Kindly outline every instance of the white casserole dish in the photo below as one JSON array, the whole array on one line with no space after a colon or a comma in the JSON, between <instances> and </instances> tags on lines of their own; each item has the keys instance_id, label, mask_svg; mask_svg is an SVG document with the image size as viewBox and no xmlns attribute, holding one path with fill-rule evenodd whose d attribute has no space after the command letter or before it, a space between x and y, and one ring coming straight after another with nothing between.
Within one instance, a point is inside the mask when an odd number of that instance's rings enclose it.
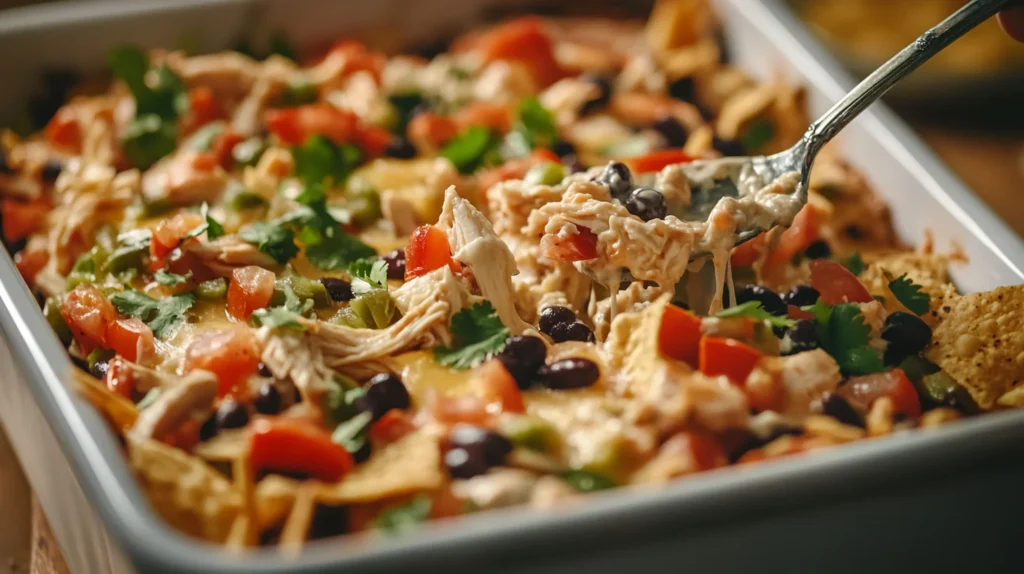
<instances>
[{"instance_id":1,"label":"white casserole dish","mask_svg":"<svg viewBox=\"0 0 1024 574\"><path fill-rule=\"evenodd\" d=\"M999 496L1024 477L1024 465L1015 461L1024 443L1024 412L1005 413L978 418L935 431L904 434L782 462L711 473L675 483L659 491L622 491L592 498L585 505L550 515L524 510L487 513L392 541L314 543L295 559L264 551L238 557L183 537L161 522L149 507L118 450L116 439L88 404L74 396L67 373L72 366L6 254L0 257L0 378L0 418L50 519L71 571L90 573L142 571L278 572L290 567L302 572L459 570L561 572L566 569L678 571L682 565L712 570L861 570L911 559L915 570L969 567L981 572L1000 563L993 545L1012 544L1008 530L991 527L1018 514L1024 502ZM478 22L487 8L517 6L523 2L495 0L381 0L361 4L326 0L181 0L174 2L141 1L65 3L8 12L0 20L0 116L18 114L42 71L52 67L98 69L110 47L128 41L151 47L176 45L187 33L202 39L205 49L225 48L248 29L282 28L291 38L320 40L360 29L391 29L413 43ZM877 105L839 136L844 155L863 172L892 208L897 232L911 244L932 230L939 250L959 246L971 261L953 269L953 278L964 292L1024 282L1024 243L949 172L890 111ZM776 1L716 0L734 61L763 75L778 73L807 86L812 116L824 110L853 83ZM956 528L961 538L985 540L986 551L968 561L942 549L943 520L971 520L971 528Z\"/></svg>"}]
</instances>

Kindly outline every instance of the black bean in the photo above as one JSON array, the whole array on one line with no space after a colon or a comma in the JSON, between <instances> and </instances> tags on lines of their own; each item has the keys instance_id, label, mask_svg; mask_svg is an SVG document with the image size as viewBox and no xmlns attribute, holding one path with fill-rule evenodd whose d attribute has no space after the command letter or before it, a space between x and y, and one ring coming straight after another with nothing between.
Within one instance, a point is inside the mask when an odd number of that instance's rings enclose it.
<instances>
[{"instance_id":1,"label":"black bean","mask_svg":"<svg viewBox=\"0 0 1024 574\"><path fill-rule=\"evenodd\" d=\"M572 155L575 156L576 152L576 148L570 141L560 140L553 143L550 150L561 158Z\"/></svg>"},{"instance_id":2,"label":"black bean","mask_svg":"<svg viewBox=\"0 0 1024 574\"><path fill-rule=\"evenodd\" d=\"M529 336L514 336L507 338L504 350L496 356L515 379L520 388L527 388L531 383L536 372L544 363L546 357L547 347L539 337Z\"/></svg>"},{"instance_id":3,"label":"black bean","mask_svg":"<svg viewBox=\"0 0 1024 574\"><path fill-rule=\"evenodd\" d=\"M742 143L737 140L724 139L717 136L713 137L712 147L726 157L737 156L743 156L747 155L746 150Z\"/></svg>"},{"instance_id":4,"label":"black bean","mask_svg":"<svg viewBox=\"0 0 1024 574\"><path fill-rule=\"evenodd\" d=\"M578 112L582 116L598 111L607 106L610 100L613 89L611 80L605 77L587 74L580 78L597 86L599 90L599 94L592 99L584 103Z\"/></svg>"},{"instance_id":5,"label":"black bean","mask_svg":"<svg viewBox=\"0 0 1024 574\"><path fill-rule=\"evenodd\" d=\"M915 315L901 311L897 311L887 316L882 330L881 337L888 342L890 346L900 349L909 354L920 352L930 343L932 336L932 329Z\"/></svg>"},{"instance_id":6,"label":"black bean","mask_svg":"<svg viewBox=\"0 0 1024 574\"><path fill-rule=\"evenodd\" d=\"M814 321L806 319L798 319L794 326L787 330L784 334L782 342L780 346L781 354L786 355L790 355L815 349L819 346L816 326Z\"/></svg>"},{"instance_id":7,"label":"black bean","mask_svg":"<svg viewBox=\"0 0 1024 574\"><path fill-rule=\"evenodd\" d=\"M669 147L681 147L685 145L689 135L688 129L678 120L674 116L666 115L655 121L653 127L665 140Z\"/></svg>"},{"instance_id":8,"label":"black bean","mask_svg":"<svg viewBox=\"0 0 1024 574\"><path fill-rule=\"evenodd\" d=\"M601 173L596 177L596 182L607 186L612 196L623 201L633 188L632 173L626 165L620 162L610 162Z\"/></svg>"},{"instance_id":9,"label":"black bean","mask_svg":"<svg viewBox=\"0 0 1024 574\"><path fill-rule=\"evenodd\" d=\"M686 301L680 300L682 299L677 299L672 301L672 305L673 305L680 308L686 310L690 310L689 306Z\"/></svg>"},{"instance_id":10,"label":"black bean","mask_svg":"<svg viewBox=\"0 0 1024 574\"><path fill-rule=\"evenodd\" d=\"M570 323L561 323L552 328L549 334L555 343L559 343L569 341L594 342L595 338L593 331L585 324L579 321L575 321Z\"/></svg>"},{"instance_id":11,"label":"black bean","mask_svg":"<svg viewBox=\"0 0 1024 574\"><path fill-rule=\"evenodd\" d=\"M625 206L629 212L645 221L649 221L655 219L663 219L667 214L667 207L664 196L661 192L650 188L636 188L630 192L625 204Z\"/></svg>"},{"instance_id":12,"label":"black bean","mask_svg":"<svg viewBox=\"0 0 1024 574\"><path fill-rule=\"evenodd\" d=\"M92 366L89 370L91 374L99 379L104 380L106 376L109 369L109 361L101 359L102 360L95 361Z\"/></svg>"},{"instance_id":13,"label":"black bean","mask_svg":"<svg viewBox=\"0 0 1024 574\"><path fill-rule=\"evenodd\" d=\"M222 402L217 409L215 417L217 426L219 430L244 427L249 422L249 414L247 408L242 404L232 399L229 399Z\"/></svg>"},{"instance_id":14,"label":"black bean","mask_svg":"<svg viewBox=\"0 0 1024 574\"><path fill-rule=\"evenodd\" d=\"M257 398L254 401L254 407L259 413L271 415L276 414L280 411L282 403L282 398L280 392L272 382L266 382L259 390Z\"/></svg>"},{"instance_id":15,"label":"black bean","mask_svg":"<svg viewBox=\"0 0 1024 574\"><path fill-rule=\"evenodd\" d=\"M540 315L538 324L540 331L546 334L550 334L555 325L563 323L570 323L578 320L576 315L570 308L559 306L552 306L544 309Z\"/></svg>"},{"instance_id":16,"label":"black bean","mask_svg":"<svg viewBox=\"0 0 1024 574\"><path fill-rule=\"evenodd\" d=\"M809 285L796 285L781 298L785 304L800 307L812 305L819 299L820 295L818 291Z\"/></svg>"},{"instance_id":17,"label":"black bean","mask_svg":"<svg viewBox=\"0 0 1024 574\"><path fill-rule=\"evenodd\" d=\"M7 155L4 149L0 146L0 174L7 175L13 173L13 170L7 160Z\"/></svg>"},{"instance_id":18,"label":"black bean","mask_svg":"<svg viewBox=\"0 0 1024 574\"><path fill-rule=\"evenodd\" d=\"M384 151L385 156L400 159L411 159L416 157L417 151L414 145L405 138L400 136L394 136L386 147Z\"/></svg>"},{"instance_id":19,"label":"black bean","mask_svg":"<svg viewBox=\"0 0 1024 574\"><path fill-rule=\"evenodd\" d=\"M835 393L826 393L822 399L822 409L824 414L832 417L845 424L861 427L865 426L860 415L850 404L847 400L840 395Z\"/></svg>"},{"instance_id":20,"label":"black bean","mask_svg":"<svg viewBox=\"0 0 1024 574\"><path fill-rule=\"evenodd\" d=\"M449 474L453 478L457 478L466 479L486 473L490 467L482 453L461 448L454 448L449 450L445 453L444 462Z\"/></svg>"},{"instance_id":21,"label":"black bean","mask_svg":"<svg viewBox=\"0 0 1024 574\"><path fill-rule=\"evenodd\" d=\"M350 301L354 296L351 285L349 282L342 279L329 277L323 277L319 279L321 283L325 288L333 301Z\"/></svg>"},{"instance_id":22,"label":"black bean","mask_svg":"<svg viewBox=\"0 0 1024 574\"><path fill-rule=\"evenodd\" d=\"M266 364L261 361L258 366L258 372L260 376L265 377L272 377L273 374Z\"/></svg>"},{"instance_id":23,"label":"black bean","mask_svg":"<svg viewBox=\"0 0 1024 574\"><path fill-rule=\"evenodd\" d=\"M404 249L397 249L382 256L382 259L386 262L388 267L387 274L388 279L392 279L403 280L406 272L406 257Z\"/></svg>"},{"instance_id":24,"label":"black bean","mask_svg":"<svg viewBox=\"0 0 1024 574\"><path fill-rule=\"evenodd\" d=\"M41 170L41 176L44 182L51 183L57 179L63 168L63 163L58 159L48 159L43 166Z\"/></svg>"},{"instance_id":25,"label":"black bean","mask_svg":"<svg viewBox=\"0 0 1024 574\"><path fill-rule=\"evenodd\" d=\"M372 413L375 421L392 409L408 409L411 404L409 393L402 381L395 375L388 373L381 373L371 378L366 387L365 394L356 401L361 409Z\"/></svg>"},{"instance_id":26,"label":"black bean","mask_svg":"<svg viewBox=\"0 0 1024 574\"><path fill-rule=\"evenodd\" d=\"M668 92L671 97L684 101L693 102L696 97L696 87L693 77L682 77L670 83L668 87Z\"/></svg>"},{"instance_id":27,"label":"black bean","mask_svg":"<svg viewBox=\"0 0 1024 574\"><path fill-rule=\"evenodd\" d=\"M343 535L347 533L349 529L349 512L347 506L330 506L321 504L317 504L309 527L309 539L320 539Z\"/></svg>"},{"instance_id":28,"label":"black bean","mask_svg":"<svg viewBox=\"0 0 1024 574\"><path fill-rule=\"evenodd\" d=\"M818 240L809 245L805 250L804 255L810 259L822 259L829 258L832 253L829 244L824 240Z\"/></svg>"},{"instance_id":29,"label":"black bean","mask_svg":"<svg viewBox=\"0 0 1024 574\"><path fill-rule=\"evenodd\" d=\"M216 436L218 429L217 423L215 415L211 415L201 426L199 432L200 441L206 441Z\"/></svg>"},{"instance_id":30,"label":"black bean","mask_svg":"<svg viewBox=\"0 0 1024 574\"><path fill-rule=\"evenodd\" d=\"M759 302L764 310L773 315L780 316L785 316L787 313L787 306L779 295L770 289L759 285L744 285L736 290L737 305L751 301L755 301Z\"/></svg>"},{"instance_id":31,"label":"black bean","mask_svg":"<svg viewBox=\"0 0 1024 574\"><path fill-rule=\"evenodd\" d=\"M369 458L372 453L372 445L370 440L362 440L357 450L351 453L355 462L358 463L363 463Z\"/></svg>"},{"instance_id":32,"label":"black bean","mask_svg":"<svg viewBox=\"0 0 1024 574\"><path fill-rule=\"evenodd\" d=\"M598 380L600 373L598 366L592 361L584 358L566 358L542 367L538 372L538 379L545 386L552 389L571 389L588 387L592 385Z\"/></svg>"},{"instance_id":33,"label":"black bean","mask_svg":"<svg viewBox=\"0 0 1024 574\"><path fill-rule=\"evenodd\" d=\"M506 458L513 451L513 445L507 438L499 434L480 427L464 423L455 425L449 433L448 441L451 448L462 448L468 451L477 451L490 466L497 466L503 464Z\"/></svg>"}]
</instances>

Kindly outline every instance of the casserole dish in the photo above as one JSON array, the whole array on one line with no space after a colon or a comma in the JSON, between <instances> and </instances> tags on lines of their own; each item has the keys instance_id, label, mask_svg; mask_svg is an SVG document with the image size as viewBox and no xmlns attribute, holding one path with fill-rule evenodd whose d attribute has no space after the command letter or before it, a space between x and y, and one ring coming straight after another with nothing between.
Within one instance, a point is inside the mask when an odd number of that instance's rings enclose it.
<instances>
[{"instance_id":1,"label":"casserole dish","mask_svg":"<svg viewBox=\"0 0 1024 574\"><path fill-rule=\"evenodd\" d=\"M589 559L604 569L644 549L643 562L662 566L675 555L703 561L711 558L698 535L668 549L662 543L704 521L730 521L759 508L767 501L810 501L815 495L839 501L835 484L821 492L822 480L842 474L846 495L904 478L908 463L925 472L941 462L971 464L971 457L953 458L957 448L985 452L974 445L982 435L991 434L984 448L997 449L1015 428L1013 415L998 415L925 435L901 436L794 463L766 467L762 472L720 474L672 486L659 495L637 492L608 496L587 507L552 516L515 512L480 516L450 528L436 528L400 541L358 547L355 541L315 546L287 565L301 571L346 567L385 570L405 563L427 569L462 570L470 567L555 568L577 558L602 534L624 544L620 551ZM184 539L156 521L117 455L115 442L96 417L61 382L70 365L53 344L21 283L11 273L4 283L4 327L10 347L71 462L105 524L140 570L280 571L286 558L262 553L234 558ZM925 227L932 227L940 247L958 240L971 259L970 267L954 270L954 277L965 292L1020 282L1020 242L951 180L939 166L900 163L913 157L884 126L895 121L882 110L861 120L843 139L845 151L879 189L920 189L917 197L889 195L898 231L908 239L921 236ZM22 41L19 52L46 56L47 33L62 38L60 50L84 58L95 47L94 61L107 48L87 31L100 31L112 41L143 40L157 44L172 44L171 39L140 35L145 28L179 19L211 25L236 22L219 29L222 36L240 28L241 3L228 2L196 7L188 5L150 10L136 5L127 13L102 12L106 4L75 33L68 23L45 29L31 12L23 12L24 27L5 36L5 51ZM820 111L840 88L791 35L768 38L757 33L790 22L784 14L739 2L720 4L734 56L741 65L767 73L781 72L809 86L812 111ZM281 24L295 37L320 33L304 17L324 15L339 7L309 3L300 10L284 10L282 2L262 5L266 19ZM29 460L29 436L8 412L4 420L22 457ZM346 21L356 28L367 27L386 14L375 9ZM864 463L896 454L906 454L885 470ZM771 542L756 530L746 530L752 547ZM109 570L94 557L80 566L86 571ZM416 14L406 31L422 33L426 22ZM821 78L795 76L785 63L792 62L804 75L815 71ZM53 514L66 512L56 508L41 488L44 505ZM26 462L34 484L44 471ZM627 532L601 526L616 523L634 526ZM137 36L107 33L115 24ZM450 12L476 16L453 3ZM771 483L788 495L772 496ZM814 528L825 532L824 516ZM77 545L63 541L62 545L77 551ZM11 385L10 392L24 391L23 387Z\"/></svg>"}]
</instances>

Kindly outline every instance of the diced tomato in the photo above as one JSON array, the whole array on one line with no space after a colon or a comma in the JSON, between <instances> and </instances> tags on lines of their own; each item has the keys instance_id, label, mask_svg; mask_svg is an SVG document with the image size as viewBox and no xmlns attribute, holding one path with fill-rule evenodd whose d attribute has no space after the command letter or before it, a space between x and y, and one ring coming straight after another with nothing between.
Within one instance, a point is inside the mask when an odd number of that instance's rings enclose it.
<instances>
[{"instance_id":1,"label":"diced tomato","mask_svg":"<svg viewBox=\"0 0 1024 574\"><path fill-rule=\"evenodd\" d=\"M135 390L136 384L134 370L127 365L123 359L116 357L109 362L107 373L105 377L105 382L108 388L114 392L127 398L131 398Z\"/></svg>"},{"instance_id":2,"label":"diced tomato","mask_svg":"<svg viewBox=\"0 0 1024 574\"><path fill-rule=\"evenodd\" d=\"M653 152L642 156L629 158L622 160L636 173L648 173L657 172L670 165L692 162L694 158L680 149L667 149Z\"/></svg>"},{"instance_id":3,"label":"diced tomato","mask_svg":"<svg viewBox=\"0 0 1024 574\"><path fill-rule=\"evenodd\" d=\"M791 227L782 232L777 244L766 259L765 267L771 267L783 265L791 260L815 241L820 238L820 217L818 211L813 207L809 205L801 209L795 218ZM766 248L767 242L767 234L763 234L735 248L732 254L731 263L734 268L750 267L763 253Z\"/></svg>"},{"instance_id":4,"label":"diced tomato","mask_svg":"<svg viewBox=\"0 0 1024 574\"><path fill-rule=\"evenodd\" d=\"M541 249L544 256L557 261L567 262L582 261L596 258L598 254L597 247L598 236L586 227L577 226L578 234L567 237L551 234L544 235L541 241Z\"/></svg>"},{"instance_id":5,"label":"diced tomato","mask_svg":"<svg viewBox=\"0 0 1024 574\"><path fill-rule=\"evenodd\" d=\"M214 139L211 151L215 159L217 164L229 171L234 166L234 158L232 153L235 146L243 141L242 135L229 129L228 128Z\"/></svg>"},{"instance_id":6,"label":"diced tomato","mask_svg":"<svg viewBox=\"0 0 1024 574\"><path fill-rule=\"evenodd\" d=\"M433 493L431 497L432 501L430 512L430 519L448 518L461 515L465 513L465 504L462 499L454 495L450 486L446 486Z\"/></svg>"},{"instance_id":7,"label":"diced tomato","mask_svg":"<svg viewBox=\"0 0 1024 574\"><path fill-rule=\"evenodd\" d=\"M811 284L820 294L820 299L824 304L831 305L849 302L856 303L865 303L873 301L871 294L855 275L839 263L824 259L817 259L812 261L810 265L811 275Z\"/></svg>"},{"instance_id":8,"label":"diced tomato","mask_svg":"<svg viewBox=\"0 0 1024 574\"><path fill-rule=\"evenodd\" d=\"M197 128L215 120L222 118L224 114L216 100L213 90L209 86L202 85L189 89L189 100L192 117L191 128Z\"/></svg>"},{"instance_id":9,"label":"diced tomato","mask_svg":"<svg viewBox=\"0 0 1024 574\"><path fill-rule=\"evenodd\" d=\"M509 131L512 125L512 111L508 105L504 104L488 102L476 102L463 108L456 113L453 119L459 130L463 131L474 126L486 127L501 133Z\"/></svg>"},{"instance_id":10,"label":"diced tomato","mask_svg":"<svg viewBox=\"0 0 1024 574\"><path fill-rule=\"evenodd\" d=\"M126 359L132 362L138 362L145 357L153 356L155 349L155 339L152 330L139 318L120 318L109 324L105 333L105 346L112 349Z\"/></svg>"},{"instance_id":11,"label":"diced tomato","mask_svg":"<svg viewBox=\"0 0 1024 574\"><path fill-rule=\"evenodd\" d=\"M75 339L85 353L104 345L108 326L116 317L116 312L113 306L101 290L93 285L84 283L79 285L66 296L61 308L61 315L70 328Z\"/></svg>"},{"instance_id":12,"label":"diced tomato","mask_svg":"<svg viewBox=\"0 0 1024 574\"><path fill-rule=\"evenodd\" d=\"M477 177L478 189L485 190L502 181L524 178L529 170L536 165L544 163L561 163L561 159L553 152L545 148L537 148L526 158L510 160L500 165L481 172Z\"/></svg>"},{"instance_id":13,"label":"diced tomato","mask_svg":"<svg viewBox=\"0 0 1024 574\"><path fill-rule=\"evenodd\" d=\"M349 142L357 130L359 119L354 113L340 109L325 103L315 103L291 108L267 110L263 116L268 129L280 138L284 143L292 145L302 145L310 135L322 135L337 144Z\"/></svg>"},{"instance_id":14,"label":"diced tomato","mask_svg":"<svg viewBox=\"0 0 1024 574\"><path fill-rule=\"evenodd\" d=\"M197 227L203 223L202 217L194 213L183 212L161 221L152 229L152 238L150 244L150 268L154 271L161 268L165 265L167 255L180 246L182 239Z\"/></svg>"},{"instance_id":15,"label":"diced tomato","mask_svg":"<svg viewBox=\"0 0 1024 574\"><path fill-rule=\"evenodd\" d=\"M392 134L387 130L378 126L364 125L355 133L355 141L358 145L368 157L373 158L382 156L393 138Z\"/></svg>"},{"instance_id":16,"label":"diced tomato","mask_svg":"<svg viewBox=\"0 0 1024 574\"><path fill-rule=\"evenodd\" d=\"M453 425L459 423L465 423L480 426L490 426L492 420L485 403L481 398L471 395L460 396L456 397L441 395L435 391L427 394L426 404L431 415L437 422L448 425Z\"/></svg>"},{"instance_id":17,"label":"diced tomato","mask_svg":"<svg viewBox=\"0 0 1024 574\"><path fill-rule=\"evenodd\" d=\"M918 416L922 413L921 405L917 392L913 384L901 369L894 369L887 372L865 375L852 378L839 388L837 392L855 406L865 411L869 409L872 403L877 399L883 396L887 396L893 401L895 413L913 418Z\"/></svg>"},{"instance_id":18,"label":"diced tomato","mask_svg":"<svg viewBox=\"0 0 1024 574\"><path fill-rule=\"evenodd\" d=\"M341 40L330 49L329 54L342 54L345 59L340 75L344 77L362 71L370 73L379 85L382 72L386 64L386 59L383 54L370 50L360 42L352 40Z\"/></svg>"},{"instance_id":19,"label":"diced tomato","mask_svg":"<svg viewBox=\"0 0 1024 574\"><path fill-rule=\"evenodd\" d=\"M554 44L547 31L543 20L538 17L528 16L495 27L479 36L473 49L482 55L485 62L500 60L521 62L528 69L539 87L543 88L564 77L566 73L555 57Z\"/></svg>"},{"instance_id":20,"label":"diced tomato","mask_svg":"<svg viewBox=\"0 0 1024 574\"><path fill-rule=\"evenodd\" d=\"M248 328L238 327L201 333L190 344L185 351L184 371L206 370L215 374L219 381L219 396L234 394L240 390L244 390L244 385L248 378L257 372L260 360L260 347L254 334Z\"/></svg>"},{"instance_id":21,"label":"diced tomato","mask_svg":"<svg viewBox=\"0 0 1024 574\"><path fill-rule=\"evenodd\" d=\"M727 338L705 336L700 340L699 361L700 371L706 375L713 376L726 375L732 383L742 386L751 372L763 355L760 351L743 343Z\"/></svg>"},{"instance_id":22,"label":"diced tomato","mask_svg":"<svg viewBox=\"0 0 1024 574\"><path fill-rule=\"evenodd\" d=\"M42 198L26 202L19 201L9 198L0 199L0 226L2 226L3 238L10 246L27 237L39 229L51 208L49 202Z\"/></svg>"},{"instance_id":23,"label":"diced tomato","mask_svg":"<svg viewBox=\"0 0 1024 574\"><path fill-rule=\"evenodd\" d=\"M454 272L459 272L461 268L452 257L447 235L441 228L431 225L424 225L414 231L406 248L406 281L422 275L446 265Z\"/></svg>"},{"instance_id":24,"label":"diced tomato","mask_svg":"<svg viewBox=\"0 0 1024 574\"><path fill-rule=\"evenodd\" d=\"M275 273L257 266L247 266L233 270L227 296L227 310L234 318L247 321L254 311L268 306L273 295L275 280Z\"/></svg>"},{"instance_id":25,"label":"diced tomato","mask_svg":"<svg viewBox=\"0 0 1024 574\"><path fill-rule=\"evenodd\" d=\"M26 282L31 285L34 284L36 277L41 270L45 267L49 260L49 253L44 249L30 249L26 248L16 254L14 258L15 265Z\"/></svg>"},{"instance_id":26,"label":"diced tomato","mask_svg":"<svg viewBox=\"0 0 1024 574\"><path fill-rule=\"evenodd\" d=\"M440 148L458 134L458 127L453 119L431 112L424 112L416 115L409 121L406 132L409 140L418 147L429 148Z\"/></svg>"},{"instance_id":27,"label":"diced tomato","mask_svg":"<svg viewBox=\"0 0 1024 574\"><path fill-rule=\"evenodd\" d=\"M472 372L470 385L487 404L486 410L492 414L506 412L523 413L525 408L521 392L514 378L499 360L491 359L478 367Z\"/></svg>"},{"instance_id":28,"label":"diced tomato","mask_svg":"<svg viewBox=\"0 0 1024 574\"><path fill-rule=\"evenodd\" d=\"M816 317L811 313L807 311L802 310L801 308L794 305L787 305L787 315L789 318L797 320L802 319L807 319L812 320Z\"/></svg>"},{"instance_id":29,"label":"diced tomato","mask_svg":"<svg viewBox=\"0 0 1024 574\"><path fill-rule=\"evenodd\" d=\"M332 483L337 481L353 468L354 462L350 452L332 441L330 433L316 424L306 420L275 417L258 419L253 422L250 437L250 463L254 472L269 471L305 474L322 481Z\"/></svg>"},{"instance_id":30,"label":"diced tomato","mask_svg":"<svg viewBox=\"0 0 1024 574\"><path fill-rule=\"evenodd\" d=\"M63 107L53 116L44 129L44 134L47 140L56 147L76 153L80 152L82 143L82 131L75 111L68 107Z\"/></svg>"},{"instance_id":31,"label":"diced tomato","mask_svg":"<svg viewBox=\"0 0 1024 574\"><path fill-rule=\"evenodd\" d=\"M204 172L208 173L213 171L218 164L217 156L211 151L197 153L193 158L191 165L192 169L198 172Z\"/></svg>"},{"instance_id":32,"label":"diced tomato","mask_svg":"<svg viewBox=\"0 0 1024 574\"><path fill-rule=\"evenodd\" d=\"M695 368L699 365L699 353L701 334L701 319L687 311L674 305L667 305L661 320L659 331L659 346L661 353L674 359L683 361Z\"/></svg>"},{"instance_id":33,"label":"diced tomato","mask_svg":"<svg viewBox=\"0 0 1024 574\"><path fill-rule=\"evenodd\" d=\"M709 434L701 432L683 432L670 439L666 444L668 447L668 442L673 442L672 447L691 461L695 472L705 471L724 466L729 462L721 445L715 437Z\"/></svg>"},{"instance_id":34,"label":"diced tomato","mask_svg":"<svg viewBox=\"0 0 1024 574\"><path fill-rule=\"evenodd\" d=\"M374 443L387 444L392 443L400 439L414 431L416 427L412 422L406 412L400 409L391 409L384 414L380 419L373 423L370 429L370 437Z\"/></svg>"}]
</instances>

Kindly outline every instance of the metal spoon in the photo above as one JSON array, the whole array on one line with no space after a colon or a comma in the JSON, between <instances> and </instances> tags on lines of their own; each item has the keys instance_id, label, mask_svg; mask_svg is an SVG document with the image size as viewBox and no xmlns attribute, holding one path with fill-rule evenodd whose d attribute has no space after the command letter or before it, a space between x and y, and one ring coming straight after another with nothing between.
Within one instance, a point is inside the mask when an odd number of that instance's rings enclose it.
<instances>
[{"instance_id":1,"label":"metal spoon","mask_svg":"<svg viewBox=\"0 0 1024 574\"><path fill-rule=\"evenodd\" d=\"M685 219L704 221L722 197L743 197L752 191L737 185L736 174L742 170L753 171L762 182L772 182L785 174L798 173L800 177L791 194L799 206L806 204L810 169L817 154L839 131L901 79L964 34L1009 5L1013 0L972 0L940 23L927 31L868 76L808 128L803 137L791 148L770 156L736 157L692 162L683 166L693 194ZM742 243L777 225L790 225L797 210L788 210L772 220L745 221L746 226L736 229L736 245ZM733 176L724 178L707 175L729 170ZM690 259L706 256L705 251L695 251Z\"/></svg>"}]
</instances>

